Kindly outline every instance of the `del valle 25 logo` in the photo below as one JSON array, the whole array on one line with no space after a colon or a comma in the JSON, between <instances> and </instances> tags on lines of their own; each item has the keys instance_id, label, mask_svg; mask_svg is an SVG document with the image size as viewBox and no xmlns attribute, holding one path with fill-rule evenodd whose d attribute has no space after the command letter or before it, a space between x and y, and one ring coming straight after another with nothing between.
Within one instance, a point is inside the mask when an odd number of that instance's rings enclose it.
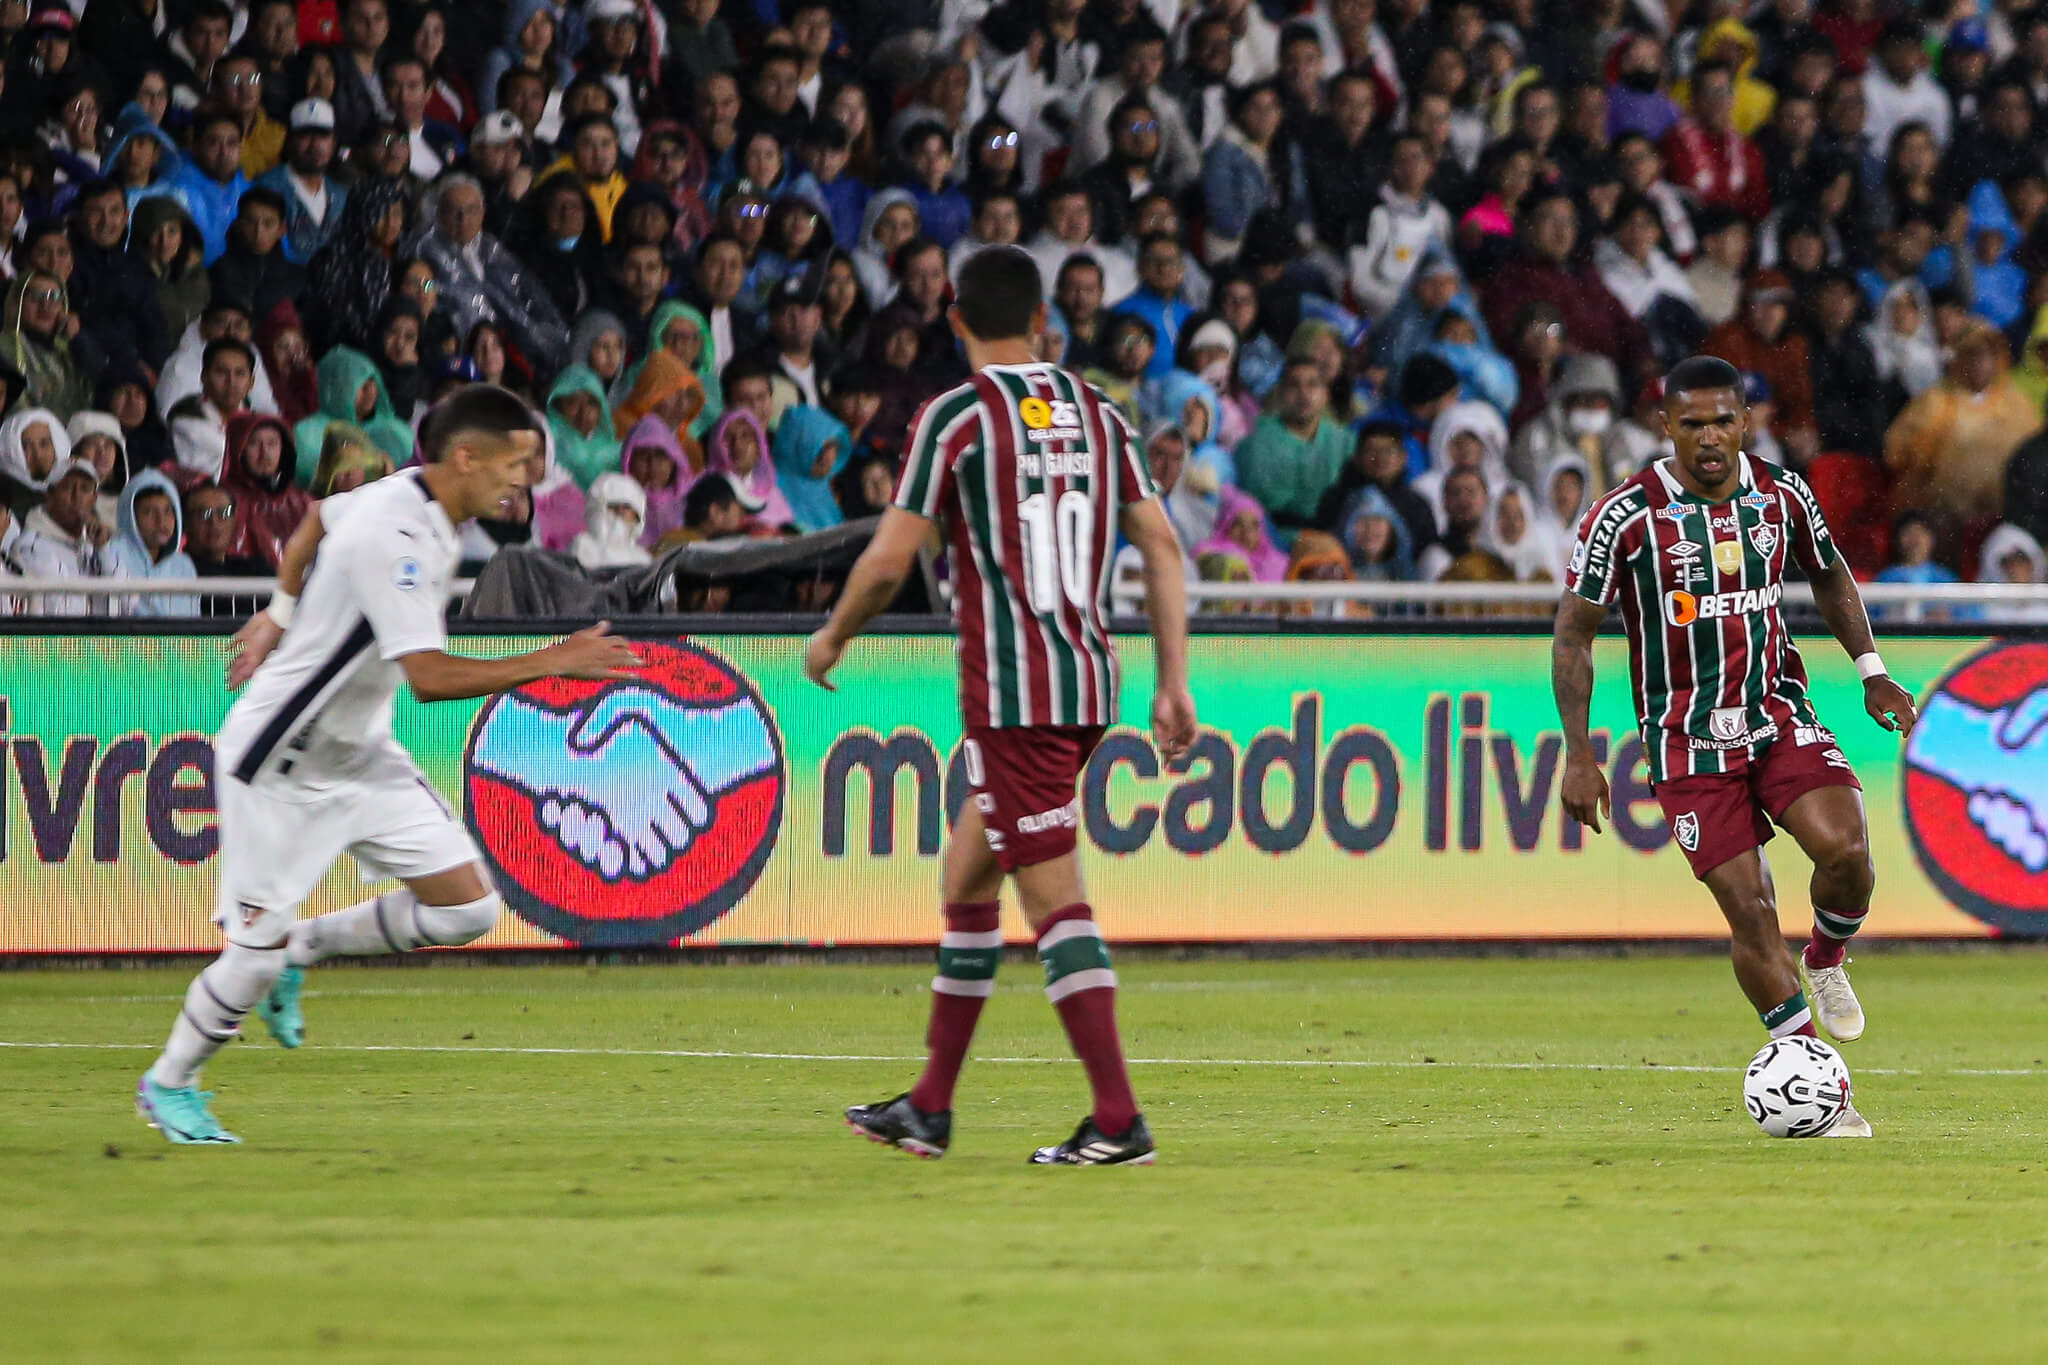
<instances>
[{"instance_id":1,"label":"del valle 25 logo","mask_svg":"<svg viewBox=\"0 0 2048 1365\"><path fill-rule=\"evenodd\" d=\"M752 888L774 848L783 818L787 782L782 739L757 689L724 659L693 644L640 642L644 665L632 681L540 680L493 699L477 714L465 753L466 821L508 905L529 922L574 944L611 947L663 945L696 933L729 911Z\"/></svg>"}]
</instances>

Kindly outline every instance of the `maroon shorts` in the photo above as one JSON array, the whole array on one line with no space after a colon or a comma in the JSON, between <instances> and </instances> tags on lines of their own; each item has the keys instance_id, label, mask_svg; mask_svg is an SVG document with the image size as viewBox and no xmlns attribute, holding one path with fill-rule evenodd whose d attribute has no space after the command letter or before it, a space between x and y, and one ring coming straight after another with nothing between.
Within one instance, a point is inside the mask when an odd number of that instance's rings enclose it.
<instances>
[{"instance_id":1,"label":"maroon shorts","mask_svg":"<svg viewBox=\"0 0 2048 1365\"><path fill-rule=\"evenodd\" d=\"M1106 729L1099 726L1033 726L992 728L969 727L964 748L966 771L989 847L1006 872L1049 861L1075 851L1079 821L1077 781Z\"/></svg>"},{"instance_id":2,"label":"maroon shorts","mask_svg":"<svg viewBox=\"0 0 2048 1365\"><path fill-rule=\"evenodd\" d=\"M1774 824L1800 796L1826 786L1861 787L1832 734L1823 728L1799 726L1790 735L1777 738L1745 767L1734 772L1680 777L1658 784L1654 790L1679 845L1697 878L1704 879L1714 868L1771 840Z\"/></svg>"}]
</instances>

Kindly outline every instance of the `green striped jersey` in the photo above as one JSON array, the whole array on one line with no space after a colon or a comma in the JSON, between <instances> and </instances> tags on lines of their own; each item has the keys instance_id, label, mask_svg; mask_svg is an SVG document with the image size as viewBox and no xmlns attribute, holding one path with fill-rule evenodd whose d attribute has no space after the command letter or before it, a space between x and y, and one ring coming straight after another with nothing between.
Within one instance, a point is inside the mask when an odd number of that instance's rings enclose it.
<instances>
[{"instance_id":1,"label":"green striped jersey","mask_svg":"<svg viewBox=\"0 0 2048 1365\"><path fill-rule=\"evenodd\" d=\"M1108 725L1117 716L1118 664L1103 619L1120 509L1155 492L1138 438L1110 401L1078 377L1052 364L993 366L926 403L912 423L895 505L944 525L949 546L963 714L969 726Z\"/></svg>"}]
</instances>

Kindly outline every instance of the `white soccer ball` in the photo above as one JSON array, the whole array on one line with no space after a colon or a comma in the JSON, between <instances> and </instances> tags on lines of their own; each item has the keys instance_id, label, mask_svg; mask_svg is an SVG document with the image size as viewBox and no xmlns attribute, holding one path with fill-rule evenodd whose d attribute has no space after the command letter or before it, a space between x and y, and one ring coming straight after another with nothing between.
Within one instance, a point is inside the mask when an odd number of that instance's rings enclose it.
<instances>
[{"instance_id":1,"label":"white soccer ball","mask_svg":"<svg viewBox=\"0 0 2048 1365\"><path fill-rule=\"evenodd\" d=\"M1745 1073L1743 1091L1746 1109L1766 1135L1781 1138L1819 1137L1833 1127L1850 1104L1851 1078L1839 1053L1827 1043L1810 1036L1794 1035L1771 1040L1754 1056Z\"/></svg>"}]
</instances>

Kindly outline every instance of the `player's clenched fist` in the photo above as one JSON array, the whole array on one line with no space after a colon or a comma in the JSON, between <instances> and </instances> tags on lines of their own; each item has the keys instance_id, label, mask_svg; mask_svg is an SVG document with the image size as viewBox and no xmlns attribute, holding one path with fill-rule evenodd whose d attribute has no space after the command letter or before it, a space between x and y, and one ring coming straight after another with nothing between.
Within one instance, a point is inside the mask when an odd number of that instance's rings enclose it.
<instances>
[{"instance_id":1,"label":"player's clenched fist","mask_svg":"<svg viewBox=\"0 0 2048 1365\"><path fill-rule=\"evenodd\" d=\"M1152 709L1152 729L1155 746L1167 764L1176 763L1186 755L1195 738L1197 727L1195 706L1191 694L1185 686L1155 690Z\"/></svg>"},{"instance_id":2,"label":"player's clenched fist","mask_svg":"<svg viewBox=\"0 0 2048 1365\"><path fill-rule=\"evenodd\" d=\"M804 664L806 678L827 691L836 691L836 685L829 681L829 675L839 662L844 650L844 643L830 635L827 630L822 629L810 636L806 645Z\"/></svg>"}]
</instances>

